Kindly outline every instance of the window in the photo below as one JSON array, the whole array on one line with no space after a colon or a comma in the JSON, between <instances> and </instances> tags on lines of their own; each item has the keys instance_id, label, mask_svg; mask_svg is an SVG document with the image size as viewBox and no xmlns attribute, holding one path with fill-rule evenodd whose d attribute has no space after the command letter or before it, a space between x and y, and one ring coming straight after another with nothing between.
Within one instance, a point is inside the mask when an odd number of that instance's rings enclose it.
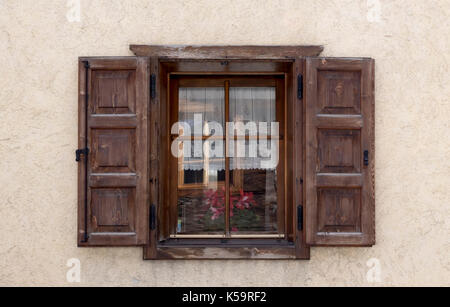
<instances>
[{"instance_id":1,"label":"window","mask_svg":"<svg viewBox=\"0 0 450 307\"><path fill-rule=\"evenodd\" d=\"M171 82L170 92L172 99L169 105L179 112L171 112L171 127L178 122L181 133L172 144L178 146L179 154L173 158L169 166L173 173L170 189L172 196L169 204L175 207L171 212L176 212L176 216L170 216L170 223L176 224L175 232L170 234L170 238L234 238L247 237L284 238L284 192L283 175L285 170L283 160L279 161L279 151L271 157L270 146L283 147L283 140L279 139L279 123L284 121L284 77L264 76L180 76L170 74ZM276 125L276 136L270 135L271 128ZM196 120L199 126L195 127Z\"/></svg>"},{"instance_id":2,"label":"window","mask_svg":"<svg viewBox=\"0 0 450 307\"><path fill-rule=\"evenodd\" d=\"M314 46L262 47L191 47L131 46L136 57L80 58L79 79L79 149L76 156L79 163L78 246L144 246L144 259L309 259L309 246L370 246L374 244L374 60L365 58L316 58L323 48Z\"/></svg>"}]
</instances>

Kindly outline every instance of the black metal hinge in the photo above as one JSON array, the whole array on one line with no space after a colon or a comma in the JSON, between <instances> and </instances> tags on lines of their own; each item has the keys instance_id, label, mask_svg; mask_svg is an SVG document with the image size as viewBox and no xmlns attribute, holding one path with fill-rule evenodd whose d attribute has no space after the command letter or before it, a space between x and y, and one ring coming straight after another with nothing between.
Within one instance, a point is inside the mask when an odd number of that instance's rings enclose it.
<instances>
[{"instance_id":1,"label":"black metal hinge","mask_svg":"<svg viewBox=\"0 0 450 307\"><path fill-rule=\"evenodd\" d=\"M303 206L301 205L300 204L297 208L297 221L298 231L303 231Z\"/></svg>"},{"instance_id":2,"label":"black metal hinge","mask_svg":"<svg viewBox=\"0 0 450 307\"><path fill-rule=\"evenodd\" d=\"M364 152L364 165L367 166L369 165L369 151L367 150L365 151Z\"/></svg>"},{"instance_id":3,"label":"black metal hinge","mask_svg":"<svg viewBox=\"0 0 450 307\"><path fill-rule=\"evenodd\" d=\"M150 207L150 211L149 224L150 230L155 230L156 228L156 207L153 203Z\"/></svg>"},{"instance_id":4,"label":"black metal hinge","mask_svg":"<svg viewBox=\"0 0 450 307\"><path fill-rule=\"evenodd\" d=\"M86 158L89 154L89 148L85 148L83 149L77 149L76 152L76 162L80 162L81 160L81 155L84 155Z\"/></svg>"},{"instance_id":5,"label":"black metal hinge","mask_svg":"<svg viewBox=\"0 0 450 307\"><path fill-rule=\"evenodd\" d=\"M298 83L297 88L298 92L297 90L297 95L298 99L303 99L303 75L301 74L299 74L297 80Z\"/></svg>"},{"instance_id":6,"label":"black metal hinge","mask_svg":"<svg viewBox=\"0 0 450 307\"><path fill-rule=\"evenodd\" d=\"M155 74L151 74L150 79L150 93L151 99L155 99L156 97L156 76Z\"/></svg>"}]
</instances>

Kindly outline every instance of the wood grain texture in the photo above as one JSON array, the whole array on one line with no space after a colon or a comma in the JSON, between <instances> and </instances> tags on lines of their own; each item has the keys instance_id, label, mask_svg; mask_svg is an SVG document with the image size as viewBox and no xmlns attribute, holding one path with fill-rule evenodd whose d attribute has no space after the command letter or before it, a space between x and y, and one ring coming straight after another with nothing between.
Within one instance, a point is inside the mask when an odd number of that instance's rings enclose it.
<instances>
[{"instance_id":1,"label":"wood grain texture","mask_svg":"<svg viewBox=\"0 0 450 307\"><path fill-rule=\"evenodd\" d=\"M312 56L318 56L323 50L323 46L180 46L170 45L166 46L148 45L130 45L130 49L136 56L157 56L161 58L175 58L198 59L281 59L301 57Z\"/></svg>"},{"instance_id":2,"label":"wood grain texture","mask_svg":"<svg viewBox=\"0 0 450 307\"><path fill-rule=\"evenodd\" d=\"M149 170L148 170L150 181L149 194L150 201L149 205L156 205L156 210L155 211L157 215L156 220L156 226L154 230L148 228L149 236L149 240L144 249L144 257L151 259L157 258L156 249L158 238L158 230L159 226L164 224L161 219L160 187L161 183L160 176L161 167L160 152L160 112L161 82L159 66L159 62L157 57L151 57L150 60L149 74L154 76L156 79L155 86L156 84L155 97L150 97L149 118L149 127L148 131L149 137L149 153L148 157L149 163Z\"/></svg>"},{"instance_id":3,"label":"wood grain texture","mask_svg":"<svg viewBox=\"0 0 450 307\"><path fill-rule=\"evenodd\" d=\"M87 185L86 179L87 177L87 172L86 161L82 161L78 164L77 201L77 239L78 245L82 244L85 240L87 236L86 214L87 208L86 209ZM86 90L87 88L86 79L88 72L81 58L78 64L78 139L78 148L81 149L86 147L87 127L87 109L86 102L87 94Z\"/></svg>"},{"instance_id":4,"label":"wood grain texture","mask_svg":"<svg viewBox=\"0 0 450 307\"><path fill-rule=\"evenodd\" d=\"M78 219L79 223L78 240L79 246L128 246L145 245L147 241L148 217L147 219L148 189L147 159L148 155L147 127L148 87L148 59L134 57L116 58L80 58L79 81L80 86L79 103L79 147L83 148L87 137L89 150L87 168L84 163L79 163L79 202ZM88 81L83 61L89 61ZM88 241L84 242L85 229L87 229ZM84 200L87 186L87 207ZM86 109L86 95L88 95L88 105ZM87 208L87 219L84 214ZM87 83L88 94L85 90ZM87 182L85 175L87 171Z\"/></svg>"},{"instance_id":5,"label":"wood grain texture","mask_svg":"<svg viewBox=\"0 0 450 307\"><path fill-rule=\"evenodd\" d=\"M184 247L158 247L157 251L158 255L158 259L177 260L175 259L190 260L213 260L228 259L237 260L241 259L264 260L291 260L296 259L295 248L291 247L269 247L265 246L257 247L192 247L186 246Z\"/></svg>"},{"instance_id":6,"label":"wood grain texture","mask_svg":"<svg viewBox=\"0 0 450 307\"><path fill-rule=\"evenodd\" d=\"M297 77L302 74L305 78L305 59L301 58L296 58L292 69L292 73L287 74L290 86L287 92L289 98L288 111L288 124L291 120L287 134L292 133L292 140L287 144L292 143L291 163L288 163L287 168L293 170L293 174L291 180L294 187L292 194L293 196L291 219L294 225L293 229L295 236L296 255L297 259L310 259L310 249L306 242L306 230L305 232L306 218L303 213L303 230L298 230L298 220L297 209L299 205L305 207L305 192L304 188L305 168L305 113L304 98L300 99L297 94L299 85Z\"/></svg>"},{"instance_id":7,"label":"wood grain texture","mask_svg":"<svg viewBox=\"0 0 450 307\"><path fill-rule=\"evenodd\" d=\"M374 219L375 215L374 182L374 61L366 58L357 59L325 58L307 58L306 63L306 176L306 201L307 243L311 245L336 246L372 246L375 242ZM369 165L364 164L364 151L369 151Z\"/></svg>"}]
</instances>

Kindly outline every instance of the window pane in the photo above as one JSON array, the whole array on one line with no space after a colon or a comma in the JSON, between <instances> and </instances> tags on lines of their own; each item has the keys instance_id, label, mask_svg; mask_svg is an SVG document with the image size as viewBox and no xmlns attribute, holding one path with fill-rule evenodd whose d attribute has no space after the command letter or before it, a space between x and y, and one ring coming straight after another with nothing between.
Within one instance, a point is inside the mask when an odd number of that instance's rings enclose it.
<instances>
[{"instance_id":1,"label":"window pane","mask_svg":"<svg viewBox=\"0 0 450 307\"><path fill-rule=\"evenodd\" d=\"M179 170L179 181L178 194L178 218L177 233L182 234L195 234L216 233L223 234L225 230L225 188L224 181L219 179L223 176L225 165L224 159L206 158L195 163L189 164L184 163Z\"/></svg>"},{"instance_id":2,"label":"window pane","mask_svg":"<svg viewBox=\"0 0 450 307\"><path fill-rule=\"evenodd\" d=\"M275 87L230 87L230 115L231 121L238 122L242 122L246 123L252 121L256 123L263 122L272 122L276 120L276 113L275 105L276 91Z\"/></svg>"},{"instance_id":3,"label":"window pane","mask_svg":"<svg viewBox=\"0 0 450 307\"><path fill-rule=\"evenodd\" d=\"M182 147L183 156L179 158L178 167L178 213L177 234L223 234L225 230L225 164L223 139L207 142L200 140L184 140ZM208 122L218 122L223 128L225 117L224 88L203 88L179 88L179 122L185 122L190 129L190 136L199 136L203 134L203 125ZM215 127L211 125L212 133L222 133L214 129ZM194 126L194 120L200 117L201 121ZM186 130L184 136L189 135Z\"/></svg>"},{"instance_id":4,"label":"window pane","mask_svg":"<svg viewBox=\"0 0 450 307\"><path fill-rule=\"evenodd\" d=\"M179 122L186 122L189 126L191 130L191 135L200 136L203 132L202 127L205 122L211 122L213 121L218 123L224 128L225 111L224 108L225 103L224 102L225 97L224 88L220 87L213 87L195 88L181 87L179 90ZM194 114L198 119L200 115L203 122L199 122L200 130L194 130Z\"/></svg>"},{"instance_id":5,"label":"window pane","mask_svg":"<svg viewBox=\"0 0 450 307\"><path fill-rule=\"evenodd\" d=\"M277 233L278 229L277 212L278 207L277 182L277 171L274 169L234 169L233 175L235 183L231 185L230 210L230 224L232 232L260 232Z\"/></svg>"},{"instance_id":6,"label":"window pane","mask_svg":"<svg viewBox=\"0 0 450 307\"><path fill-rule=\"evenodd\" d=\"M204 173L203 169L201 170L185 170L184 173L184 178L183 182L184 184L203 183L204 179L203 177Z\"/></svg>"},{"instance_id":7,"label":"window pane","mask_svg":"<svg viewBox=\"0 0 450 307\"><path fill-rule=\"evenodd\" d=\"M272 145L271 141L262 142L255 140L240 141L230 142L231 149L234 153L234 157L230 158L230 169L233 173L229 175L232 181L230 195L230 225L232 233L278 233L278 192L277 181L278 147L273 147L276 154L272 152L272 146L278 146L278 141ZM268 123L266 130L258 133L245 131L245 135L262 135L270 134L270 123L276 122L276 93L274 87L232 87L230 91L230 117L232 121L245 123L248 128L259 128L259 123L264 122ZM269 152L273 156L261 156L261 152ZM270 158L274 158L275 163L268 163Z\"/></svg>"}]
</instances>

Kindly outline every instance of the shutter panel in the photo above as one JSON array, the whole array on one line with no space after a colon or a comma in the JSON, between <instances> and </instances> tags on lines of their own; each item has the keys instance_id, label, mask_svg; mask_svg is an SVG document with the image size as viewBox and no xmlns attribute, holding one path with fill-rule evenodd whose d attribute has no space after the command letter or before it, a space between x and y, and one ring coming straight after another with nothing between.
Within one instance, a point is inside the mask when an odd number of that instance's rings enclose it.
<instances>
[{"instance_id":1,"label":"shutter panel","mask_svg":"<svg viewBox=\"0 0 450 307\"><path fill-rule=\"evenodd\" d=\"M147 113L149 94L148 58L125 57L123 58L81 58L79 64L79 148L89 148L88 155L82 155L79 165L78 236L79 246L129 246L144 245L148 240L148 134ZM85 63L89 63L89 68L85 67Z\"/></svg>"},{"instance_id":2,"label":"shutter panel","mask_svg":"<svg viewBox=\"0 0 450 307\"><path fill-rule=\"evenodd\" d=\"M374 207L374 59L307 58L306 65L306 195L307 244L312 245L337 246L341 245L356 246L369 246L375 244Z\"/></svg>"}]
</instances>

